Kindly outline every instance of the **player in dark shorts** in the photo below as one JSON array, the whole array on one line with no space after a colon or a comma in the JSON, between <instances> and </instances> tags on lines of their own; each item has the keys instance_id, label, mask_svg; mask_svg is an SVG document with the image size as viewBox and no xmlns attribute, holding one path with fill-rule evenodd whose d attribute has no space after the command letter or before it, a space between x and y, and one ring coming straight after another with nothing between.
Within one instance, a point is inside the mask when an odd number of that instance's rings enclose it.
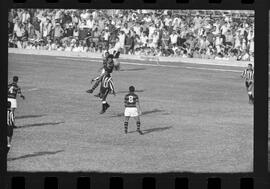
<instances>
[{"instance_id":1,"label":"player in dark shorts","mask_svg":"<svg viewBox=\"0 0 270 189\"><path fill-rule=\"evenodd\" d=\"M249 103L252 104L254 104L253 88L254 86L254 70L252 64L248 64L248 68L245 69L241 75L241 77L245 79L245 84L249 99Z\"/></svg>"},{"instance_id":2,"label":"player in dark shorts","mask_svg":"<svg viewBox=\"0 0 270 189\"><path fill-rule=\"evenodd\" d=\"M13 78L13 82L9 84L8 85L8 100L11 104L11 110L13 114L14 120L15 123L15 110L17 107L17 100L16 100L18 93L20 96L24 101L25 98L23 94L22 96L21 88L17 85L19 84L17 84L19 80L18 76L14 76ZM15 125L14 123L14 127L16 127Z\"/></svg>"},{"instance_id":3,"label":"player in dark shorts","mask_svg":"<svg viewBox=\"0 0 270 189\"><path fill-rule=\"evenodd\" d=\"M11 143L13 134L14 121L14 118L13 113L11 107L11 103L9 100L7 103L7 151L8 153L11 147Z\"/></svg>"},{"instance_id":4,"label":"player in dark shorts","mask_svg":"<svg viewBox=\"0 0 270 189\"><path fill-rule=\"evenodd\" d=\"M141 123L140 120L141 110L139 101L139 97L133 92L135 92L135 88L134 86L130 86L129 89L129 93L126 95L125 96L124 100L125 106L125 110L124 114L125 118L124 124L125 134L127 134L128 130L128 125L130 117L133 117L136 121L137 128L137 132L142 135L143 135L143 133L140 128Z\"/></svg>"}]
</instances>

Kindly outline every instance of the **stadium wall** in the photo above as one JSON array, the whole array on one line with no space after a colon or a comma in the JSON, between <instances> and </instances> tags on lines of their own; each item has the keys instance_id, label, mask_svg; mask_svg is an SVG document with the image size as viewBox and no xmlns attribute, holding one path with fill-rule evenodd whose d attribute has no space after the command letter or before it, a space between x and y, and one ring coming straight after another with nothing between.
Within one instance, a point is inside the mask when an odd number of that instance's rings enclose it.
<instances>
[{"instance_id":1,"label":"stadium wall","mask_svg":"<svg viewBox=\"0 0 270 189\"><path fill-rule=\"evenodd\" d=\"M158 62L175 62L182 63L199 64L214 65L229 66L242 67L246 67L248 63L250 63L254 64L254 62L248 61L243 61L221 60L205 59L193 58L171 57L158 57L148 56L128 55L124 55L124 54L120 56L120 61L121 59L130 60L151 61ZM13 48L9 48L8 51L9 53L20 54L44 55L51 56L72 57L92 58L96 58L100 59L101 57L101 53L70 52L64 51L55 51L41 50L23 49Z\"/></svg>"}]
</instances>

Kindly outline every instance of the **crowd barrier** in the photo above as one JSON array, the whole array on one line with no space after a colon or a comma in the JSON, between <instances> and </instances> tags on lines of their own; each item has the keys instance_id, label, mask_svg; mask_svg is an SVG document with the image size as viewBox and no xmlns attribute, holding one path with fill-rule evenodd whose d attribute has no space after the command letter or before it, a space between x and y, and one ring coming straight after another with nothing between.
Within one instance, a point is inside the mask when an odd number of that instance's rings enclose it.
<instances>
[{"instance_id":1,"label":"crowd barrier","mask_svg":"<svg viewBox=\"0 0 270 189\"><path fill-rule=\"evenodd\" d=\"M243 61L221 60L207 59L193 58L171 57L159 57L149 56L131 55L121 54L120 57L120 61L121 59L130 60L151 61L153 61L158 63L167 62L185 63L196 64L216 65L225 66L246 67L248 63L254 64L254 62L248 61ZM100 59L101 57L101 53L79 52L56 51L40 50L24 49L12 48L8 48L8 53L20 54L41 55L54 56L73 57L92 58L96 58Z\"/></svg>"}]
</instances>

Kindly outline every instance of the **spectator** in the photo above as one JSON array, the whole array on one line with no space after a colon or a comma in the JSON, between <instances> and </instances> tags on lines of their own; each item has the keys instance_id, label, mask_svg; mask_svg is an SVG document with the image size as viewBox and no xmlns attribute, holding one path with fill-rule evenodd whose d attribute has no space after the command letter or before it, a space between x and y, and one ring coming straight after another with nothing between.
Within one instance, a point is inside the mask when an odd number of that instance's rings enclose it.
<instances>
[{"instance_id":1,"label":"spectator","mask_svg":"<svg viewBox=\"0 0 270 189\"><path fill-rule=\"evenodd\" d=\"M8 20L9 46L12 47L34 49L63 50L79 52L98 51L111 47L116 47L124 50L124 53L142 54L160 56L173 56L205 58L248 60L253 60L254 54L254 15L250 11L246 11L241 14L233 11L213 11L161 10L69 10L60 9L58 10L49 9L13 9L9 11ZM209 16L209 12L215 16L216 17ZM240 18L234 18L237 14Z\"/></svg>"},{"instance_id":2,"label":"spectator","mask_svg":"<svg viewBox=\"0 0 270 189\"><path fill-rule=\"evenodd\" d=\"M54 36L53 34L54 38L54 41L58 41L63 37L64 33L64 31L61 26L60 23L56 23L55 27L54 28Z\"/></svg>"},{"instance_id":3,"label":"spectator","mask_svg":"<svg viewBox=\"0 0 270 189\"><path fill-rule=\"evenodd\" d=\"M73 36L73 33L74 31L72 23L68 24L68 27L65 29L64 34L65 37L69 37Z\"/></svg>"},{"instance_id":4,"label":"spectator","mask_svg":"<svg viewBox=\"0 0 270 189\"><path fill-rule=\"evenodd\" d=\"M133 54L134 44L134 36L130 33L132 32L129 32L126 37L125 40L125 46L124 53L127 54Z\"/></svg>"},{"instance_id":5,"label":"spectator","mask_svg":"<svg viewBox=\"0 0 270 189\"><path fill-rule=\"evenodd\" d=\"M17 40L17 47L19 48L23 48L23 43L26 36L26 31L24 25L20 22L19 21L15 23L14 28L14 33Z\"/></svg>"},{"instance_id":6,"label":"spectator","mask_svg":"<svg viewBox=\"0 0 270 189\"><path fill-rule=\"evenodd\" d=\"M176 31L172 31L174 32L170 35L170 41L172 45L176 45L178 40L178 35Z\"/></svg>"}]
</instances>

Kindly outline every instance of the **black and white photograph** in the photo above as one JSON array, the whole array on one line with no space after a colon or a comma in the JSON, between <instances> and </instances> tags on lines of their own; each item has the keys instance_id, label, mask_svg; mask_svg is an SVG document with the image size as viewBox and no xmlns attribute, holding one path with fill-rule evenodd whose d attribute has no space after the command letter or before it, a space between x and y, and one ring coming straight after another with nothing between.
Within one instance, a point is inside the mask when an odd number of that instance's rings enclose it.
<instances>
[{"instance_id":1,"label":"black and white photograph","mask_svg":"<svg viewBox=\"0 0 270 189\"><path fill-rule=\"evenodd\" d=\"M242 173L253 172L254 158L254 35L255 23L253 10L226 10L104 9L26 9L19 8L8 10L8 43L7 146L7 170L29 172L86 172L153 173L184 172L199 173Z\"/></svg>"}]
</instances>

